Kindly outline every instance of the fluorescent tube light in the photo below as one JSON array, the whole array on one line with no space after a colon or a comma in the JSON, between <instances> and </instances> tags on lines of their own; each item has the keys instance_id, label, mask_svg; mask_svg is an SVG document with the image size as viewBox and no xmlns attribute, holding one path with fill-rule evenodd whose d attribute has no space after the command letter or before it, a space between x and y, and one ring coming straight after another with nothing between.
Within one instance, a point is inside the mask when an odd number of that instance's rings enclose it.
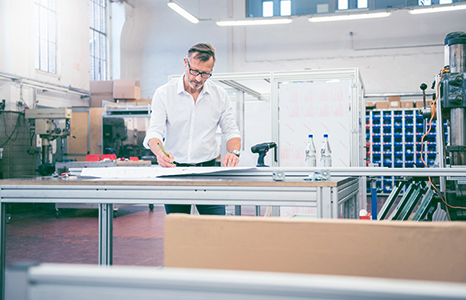
<instances>
[{"instance_id":1,"label":"fluorescent tube light","mask_svg":"<svg viewBox=\"0 0 466 300\"><path fill-rule=\"evenodd\" d=\"M199 19L194 16L179 5L176 3L172 1L169 1L167 4L170 8L176 12L189 21L196 24L197 23L199 23Z\"/></svg>"},{"instance_id":2,"label":"fluorescent tube light","mask_svg":"<svg viewBox=\"0 0 466 300\"><path fill-rule=\"evenodd\" d=\"M449 5L447 6L438 6L423 8L413 9L408 12L411 14L423 14L428 13L445 12L449 11L462 10L466 9L466 5Z\"/></svg>"},{"instance_id":3,"label":"fluorescent tube light","mask_svg":"<svg viewBox=\"0 0 466 300\"><path fill-rule=\"evenodd\" d=\"M311 22L322 22L339 21L350 20L365 19L378 18L387 17L391 15L391 13L387 12L381 12L379 13L355 14L341 15L324 16L320 17L310 17L309 20Z\"/></svg>"},{"instance_id":4,"label":"fluorescent tube light","mask_svg":"<svg viewBox=\"0 0 466 300\"><path fill-rule=\"evenodd\" d=\"M258 18L256 19L252 19L230 20L218 21L215 23L219 26L242 26L261 25L266 25L283 24L287 24L293 22L292 18Z\"/></svg>"}]
</instances>

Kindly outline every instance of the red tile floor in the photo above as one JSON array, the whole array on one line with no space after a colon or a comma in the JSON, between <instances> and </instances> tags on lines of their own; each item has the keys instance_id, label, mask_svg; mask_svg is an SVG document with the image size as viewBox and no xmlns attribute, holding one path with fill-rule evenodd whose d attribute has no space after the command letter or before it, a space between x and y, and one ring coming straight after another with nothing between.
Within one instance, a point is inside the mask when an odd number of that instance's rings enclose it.
<instances>
[{"instance_id":1,"label":"red tile floor","mask_svg":"<svg viewBox=\"0 0 466 300\"><path fill-rule=\"evenodd\" d=\"M97 210L83 209L64 209L60 218L56 218L54 209L33 209L17 212L11 212L11 221L6 227L6 262L7 266L16 262L65 263L98 264L98 219ZM113 221L113 265L120 265L159 266L163 263L164 224L165 214L164 206L155 206L152 212L147 205L133 206L118 207L117 217ZM255 215L255 207L246 207L242 206L242 215ZM227 208L227 214L233 214L234 206ZM261 215L265 208L261 206Z\"/></svg>"}]
</instances>

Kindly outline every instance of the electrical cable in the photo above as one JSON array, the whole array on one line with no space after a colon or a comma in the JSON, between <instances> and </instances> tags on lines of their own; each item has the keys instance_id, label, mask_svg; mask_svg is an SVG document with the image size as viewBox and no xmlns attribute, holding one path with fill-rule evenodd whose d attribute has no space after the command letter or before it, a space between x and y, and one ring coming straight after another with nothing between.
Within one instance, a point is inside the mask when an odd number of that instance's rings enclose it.
<instances>
[{"instance_id":1,"label":"electrical cable","mask_svg":"<svg viewBox=\"0 0 466 300\"><path fill-rule=\"evenodd\" d=\"M436 93L437 91L436 97L433 101L431 105L431 117L428 124L428 129L421 139L421 152L420 150L421 159L426 168L428 167L423 157L423 151L424 139L430 132L432 128L432 121L435 115L434 111L436 107L436 103L438 99L439 95L439 91L440 83L442 79L444 72L449 71L449 67L445 67L441 72L440 78L437 84ZM431 185L435 190L440 197L443 203L447 206L454 209L466 209L466 207L457 206L453 206L447 203L437 188L433 183L431 178L429 175L429 181Z\"/></svg>"},{"instance_id":2,"label":"electrical cable","mask_svg":"<svg viewBox=\"0 0 466 300\"><path fill-rule=\"evenodd\" d=\"M20 120L20 116L24 113L18 112L18 117L14 128L10 135L6 132L6 125L5 112L2 112L4 124L4 128L5 134L8 138L7 139L0 147L1 148L9 142L10 140L15 141L16 141L17 135L13 140L12 138L16 131L19 127Z\"/></svg>"}]
</instances>

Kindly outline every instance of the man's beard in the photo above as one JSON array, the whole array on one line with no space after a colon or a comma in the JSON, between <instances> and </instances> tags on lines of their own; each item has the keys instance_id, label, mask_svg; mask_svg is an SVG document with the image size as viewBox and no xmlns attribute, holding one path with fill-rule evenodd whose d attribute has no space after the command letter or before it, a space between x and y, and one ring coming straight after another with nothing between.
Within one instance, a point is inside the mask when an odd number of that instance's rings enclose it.
<instances>
[{"instance_id":1,"label":"man's beard","mask_svg":"<svg viewBox=\"0 0 466 300\"><path fill-rule=\"evenodd\" d=\"M203 87L204 83L200 83L199 85L195 86L192 81L188 75L187 73L186 75L187 81L190 87L193 89L199 90L200 89Z\"/></svg>"}]
</instances>

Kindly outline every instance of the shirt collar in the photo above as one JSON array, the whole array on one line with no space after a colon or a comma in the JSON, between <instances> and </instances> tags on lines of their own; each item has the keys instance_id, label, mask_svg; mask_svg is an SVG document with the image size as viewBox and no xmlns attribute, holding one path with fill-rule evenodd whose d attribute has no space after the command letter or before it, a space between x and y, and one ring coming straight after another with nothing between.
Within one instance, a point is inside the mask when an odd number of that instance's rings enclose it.
<instances>
[{"instance_id":1,"label":"shirt collar","mask_svg":"<svg viewBox=\"0 0 466 300\"><path fill-rule=\"evenodd\" d=\"M185 74L183 72L183 75L178 79L177 88L177 94L179 94L185 92L184 85L184 78ZM211 92L210 93L211 88L210 87L210 83L208 79L204 84L201 94L205 93L210 94Z\"/></svg>"}]
</instances>

